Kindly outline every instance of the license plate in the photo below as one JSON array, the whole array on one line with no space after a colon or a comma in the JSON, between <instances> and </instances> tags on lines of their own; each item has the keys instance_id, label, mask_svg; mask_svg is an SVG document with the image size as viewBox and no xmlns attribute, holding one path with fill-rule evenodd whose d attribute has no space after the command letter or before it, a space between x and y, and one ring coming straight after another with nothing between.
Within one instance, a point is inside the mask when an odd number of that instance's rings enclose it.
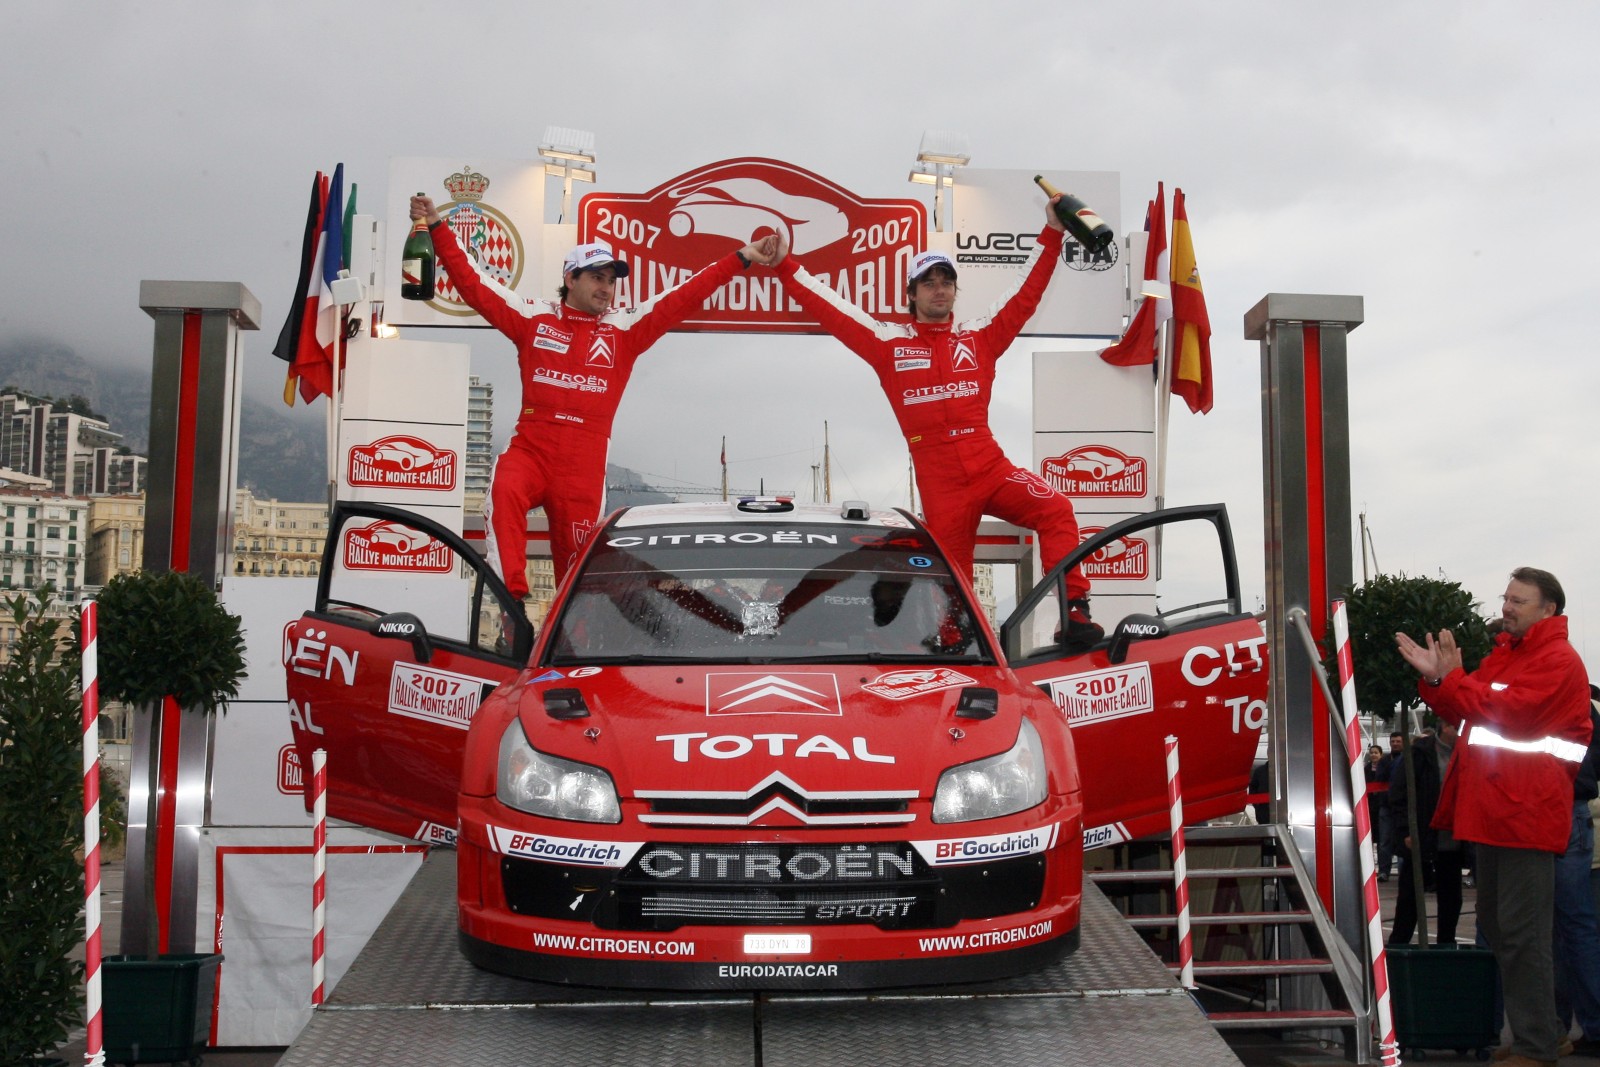
<instances>
[{"instance_id":1,"label":"license plate","mask_svg":"<svg viewBox=\"0 0 1600 1067\"><path fill-rule=\"evenodd\" d=\"M748 933L743 936L745 954L809 954L811 950L811 934L762 934Z\"/></svg>"}]
</instances>

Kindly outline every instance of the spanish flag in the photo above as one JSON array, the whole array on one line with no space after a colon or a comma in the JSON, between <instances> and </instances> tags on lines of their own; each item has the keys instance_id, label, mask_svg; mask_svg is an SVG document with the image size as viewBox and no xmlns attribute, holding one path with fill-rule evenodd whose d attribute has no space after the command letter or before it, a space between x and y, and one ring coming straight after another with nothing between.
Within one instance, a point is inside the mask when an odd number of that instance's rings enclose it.
<instances>
[{"instance_id":1,"label":"spanish flag","mask_svg":"<svg viewBox=\"0 0 1600 1067\"><path fill-rule=\"evenodd\" d=\"M1171 268L1173 335L1173 372L1171 378L1171 391L1184 399L1192 412L1205 414L1212 408L1212 376L1209 340L1211 331L1200 278L1197 267L1182 189L1175 189L1173 202Z\"/></svg>"}]
</instances>

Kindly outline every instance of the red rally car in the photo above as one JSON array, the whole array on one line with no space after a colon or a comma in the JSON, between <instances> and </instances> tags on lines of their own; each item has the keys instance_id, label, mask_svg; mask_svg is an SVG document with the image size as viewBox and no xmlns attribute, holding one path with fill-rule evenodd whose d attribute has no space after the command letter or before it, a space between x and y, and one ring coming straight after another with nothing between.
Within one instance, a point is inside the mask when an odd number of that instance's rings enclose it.
<instances>
[{"instance_id":1,"label":"red rally car","mask_svg":"<svg viewBox=\"0 0 1600 1067\"><path fill-rule=\"evenodd\" d=\"M928 532L905 512L761 500L626 508L605 521L559 594L536 644L518 606L469 545L424 517L376 504L337 505L315 607L284 630L291 719L303 764L326 749L329 815L457 849L460 943L468 959L489 970L545 981L652 989L865 988L975 980L1019 974L1059 959L1077 946L1083 850L1166 829L1163 737L1182 737L1186 813L1192 821L1240 810L1265 707L1265 643L1258 622L1240 612L1231 540L1221 508L1179 509L1124 521L1093 537L1024 598L996 637L965 579L953 574ZM1152 528L1215 562L1199 598L1169 613L1129 612L1096 648L1070 651L1060 645L1063 568L1116 542L1135 553L1148 549ZM376 521L409 527L413 543L383 548L380 575L367 531ZM1117 598L1096 596L1101 617Z\"/></svg>"}]
</instances>

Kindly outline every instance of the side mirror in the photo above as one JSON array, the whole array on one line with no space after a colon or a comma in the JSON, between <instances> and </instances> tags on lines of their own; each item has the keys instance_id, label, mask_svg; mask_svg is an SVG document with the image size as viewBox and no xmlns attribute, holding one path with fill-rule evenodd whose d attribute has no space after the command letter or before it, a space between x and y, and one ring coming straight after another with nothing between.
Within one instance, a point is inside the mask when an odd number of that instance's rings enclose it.
<instances>
[{"instance_id":1,"label":"side mirror","mask_svg":"<svg viewBox=\"0 0 1600 1067\"><path fill-rule=\"evenodd\" d=\"M1164 620L1157 616L1144 614L1131 614L1122 619L1113 630L1107 653L1109 662L1116 664L1126 661L1129 647L1133 641L1165 637L1171 632Z\"/></svg>"},{"instance_id":2,"label":"side mirror","mask_svg":"<svg viewBox=\"0 0 1600 1067\"><path fill-rule=\"evenodd\" d=\"M407 612L400 612L381 616L374 625L374 632L380 637L394 638L409 641L416 660L421 663L429 663L432 657L432 646L425 627L414 614Z\"/></svg>"}]
</instances>

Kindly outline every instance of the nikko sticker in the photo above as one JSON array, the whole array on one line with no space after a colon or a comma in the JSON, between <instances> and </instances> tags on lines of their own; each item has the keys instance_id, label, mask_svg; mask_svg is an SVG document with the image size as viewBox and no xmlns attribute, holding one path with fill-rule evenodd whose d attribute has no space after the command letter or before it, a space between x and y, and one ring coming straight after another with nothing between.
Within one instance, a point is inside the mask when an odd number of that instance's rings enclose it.
<instances>
[{"instance_id":1,"label":"nikko sticker","mask_svg":"<svg viewBox=\"0 0 1600 1067\"><path fill-rule=\"evenodd\" d=\"M917 841L910 842L929 865L935 867L981 863L1039 854L1053 847L1058 839L1061 824L1052 825L1018 832L978 837Z\"/></svg>"},{"instance_id":2,"label":"nikko sticker","mask_svg":"<svg viewBox=\"0 0 1600 1067\"><path fill-rule=\"evenodd\" d=\"M417 664L396 664L392 670L388 704L388 712L467 730L478 707L485 682L480 678L452 673Z\"/></svg>"},{"instance_id":3,"label":"nikko sticker","mask_svg":"<svg viewBox=\"0 0 1600 1067\"><path fill-rule=\"evenodd\" d=\"M562 838L490 825L486 827L492 850L498 853L542 861L584 866L619 869L628 865L644 843Z\"/></svg>"},{"instance_id":4,"label":"nikko sticker","mask_svg":"<svg viewBox=\"0 0 1600 1067\"><path fill-rule=\"evenodd\" d=\"M1090 850L1120 844L1130 840L1130 835L1125 824L1118 822L1083 830L1083 849Z\"/></svg>"},{"instance_id":5,"label":"nikko sticker","mask_svg":"<svg viewBox=\"0 0 1600 1067\"><path fill-rule=\"evenodd\" d=\"M1075 727L1154 711L1153 688L1148 664L1141 662L1044 680L1039 684L1047 686L1052 699L1062 711L1071 727Z\"/></svg>"},{"instance_id":6,"label":"nikko sticker","mask_svg":"<svg viewBox=\"0 0 1600 1067\"><path fill-rule=\"evenodd\" d=\"M948 668L894 671L882 675L861 687L866 691L891 700L903 700L912 697L949 688L976 684L974 679Z\"/></svg>"}]
</instances>

